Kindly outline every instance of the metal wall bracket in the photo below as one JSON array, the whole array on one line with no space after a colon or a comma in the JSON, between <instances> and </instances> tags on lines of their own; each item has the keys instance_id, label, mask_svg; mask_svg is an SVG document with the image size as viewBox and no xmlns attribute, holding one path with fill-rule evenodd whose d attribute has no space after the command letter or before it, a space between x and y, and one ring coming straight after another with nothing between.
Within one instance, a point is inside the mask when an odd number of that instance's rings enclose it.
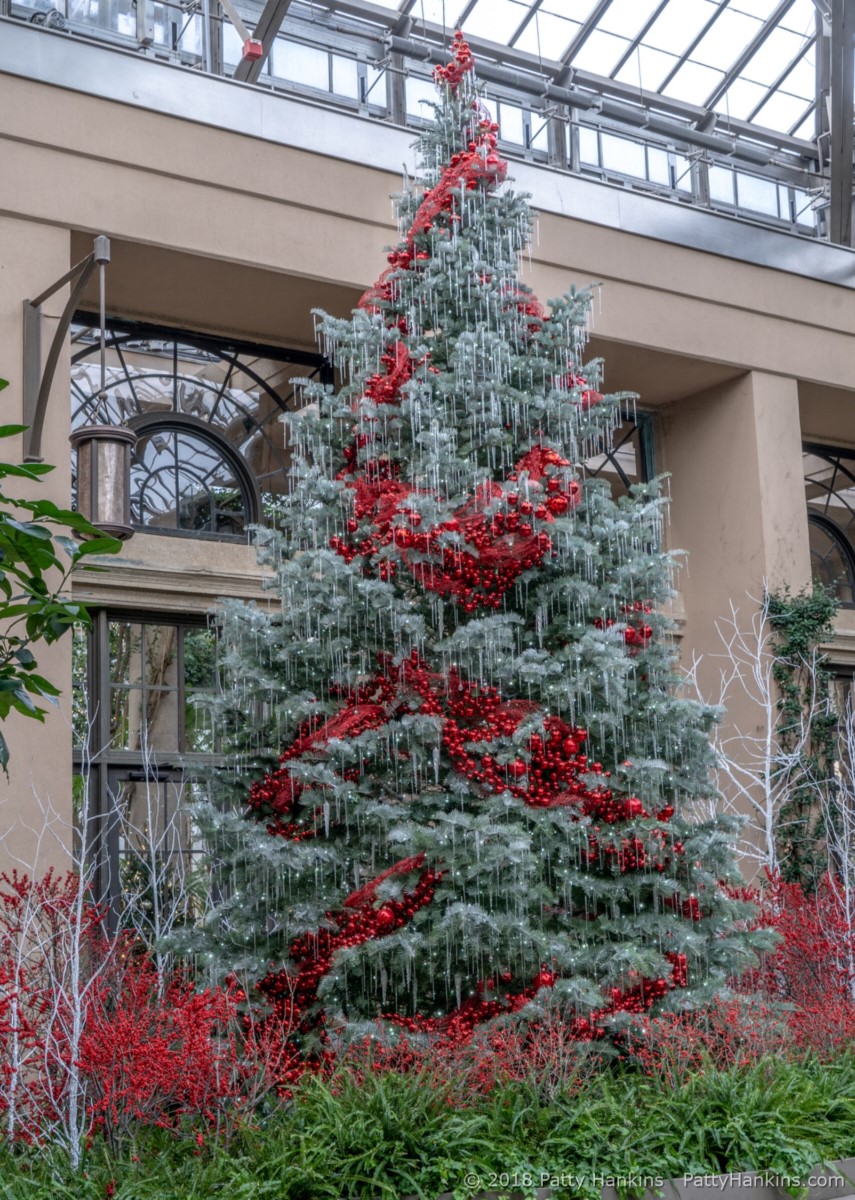
<instances>
[{"instance_id":1,"label":"metal wall bracket","mask_svg":"<svg viewBox=\"0 0 855 1200\"><path fill-rule=\"evenodd\" d=\"M60 354L74 314L96 267L102 268L110 262L110 241L106 236L100 235L94 238L93 252L74 266L55 283L32 300L25 300L23 306L23 423L29 427L24 434L24 461L29 462L42 462L41 443L49 397ZM74 284L57 326L43 371L41 367L41 304L72 279Z\"/></svg>"}]
</instances>

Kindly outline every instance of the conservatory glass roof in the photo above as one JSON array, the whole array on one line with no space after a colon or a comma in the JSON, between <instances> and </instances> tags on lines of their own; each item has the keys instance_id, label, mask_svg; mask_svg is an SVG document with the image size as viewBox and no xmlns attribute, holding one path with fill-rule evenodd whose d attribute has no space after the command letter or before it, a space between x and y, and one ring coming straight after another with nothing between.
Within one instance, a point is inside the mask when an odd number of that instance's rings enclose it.
<instances>
[{"instance_id":1,"label":"conservatory glass roof","mask_svg":"<svg viewBox=\"0 0 855 1200\"><path fill-rule=\"evenodd\" d=\"M498 61L509 60L500 50L509 51L515 64L525 66L524 57L563 84L571 82L575 71L674 101L739 122L747 122L808 141L815 136L817 20L825 0L370 0L313 0L311 7L361 17L409 35L433 40L458 28L474 39L496 44Z\"/></svg>"}]
</instances>

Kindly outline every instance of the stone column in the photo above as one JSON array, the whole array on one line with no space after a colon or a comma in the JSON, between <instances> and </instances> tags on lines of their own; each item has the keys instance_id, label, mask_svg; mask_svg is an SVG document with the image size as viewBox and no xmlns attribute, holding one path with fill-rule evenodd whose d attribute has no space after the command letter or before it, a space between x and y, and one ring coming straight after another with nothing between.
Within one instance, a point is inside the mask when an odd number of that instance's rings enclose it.
<instances>
[{"instance_id":1,"label":"stone column","mask_svg":"<svg viewBox=\"0 0 855 1200\"><path fill-rule=\"evenodd\" d=\"M669 546L689 552L677 579L686 615L682 652L686 665L699 656L698 679L704 698L716 704L721 697L721 677L728 665L717 626L733 619L731 605L737 610L738 628L749 635L765 589L799 591L811 582L808 531L804 492L797 382L793 379L755 372L670 406L663 419L660 467L671 473L672 510L668 538ZM747 690L735 683L730 689L722 730L729 756L755 774L767 733L778 717L773 704L761 705L749 671ZM752 801L721 779L722 788L746 815ZM754 829L749 839L762 844L767 840L762 830ZM752 782L750 796L760 800L764 791ZM750 859L742 867L751 876Z\"/></svg>"}]
</instances>

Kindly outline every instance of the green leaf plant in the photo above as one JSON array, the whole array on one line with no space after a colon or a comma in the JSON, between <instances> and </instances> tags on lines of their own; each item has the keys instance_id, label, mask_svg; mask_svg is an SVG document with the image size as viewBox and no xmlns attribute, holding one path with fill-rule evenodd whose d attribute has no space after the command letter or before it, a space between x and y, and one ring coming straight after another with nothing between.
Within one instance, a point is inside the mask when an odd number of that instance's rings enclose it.
<instances>
[{"instance_id":1,"label":"green leaf plant","mask_svg":"<svg viewBox=\"0 0 855 1200\"><path fill-rule=\"evenodd\" d=\"M99 555L117 553L122 542L106 536L81 515L45 499L32 500L10 497L0 482L0 725L13 710L43 723L46 709L40 706L42 700L55 705L61 690L39 672L33 646L55 642L76 622L88 627L90 619L85 607L67 597L67 586L73 569L79 564L88 570L104 569L83 560ZM41 463L19 465L0 461L0 479L23 479L37 482L55 467ZM28 428L22 424L0 425L0 440L15 437ZM9 745L0 730L0 766L8 779ZM0 380L0 391L8 385L6 380Z\"/></svg>"}]
</instances>

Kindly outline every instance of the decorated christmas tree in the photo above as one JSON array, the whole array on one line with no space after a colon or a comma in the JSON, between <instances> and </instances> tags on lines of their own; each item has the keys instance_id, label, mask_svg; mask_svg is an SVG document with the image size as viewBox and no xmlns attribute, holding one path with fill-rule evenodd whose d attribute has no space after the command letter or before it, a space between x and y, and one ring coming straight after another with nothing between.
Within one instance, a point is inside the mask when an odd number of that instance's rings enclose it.
<instances>
[{"instance_id":1,"label":"decorated christmas tree","mask_svg":"<svg viewBox=\"0 0 855 1200\"><path fill-rule=\"evenodd\" d=\"M450 66L437 70L440 103L420 142L420 179L398 199L402 239L349 321L319 315L322 344L338 372L339 389L305 386L304 407L289 422L293 457L292 486L278 531L261 533L262 554L274 566L277 606L225 605L221 618L225 690L220 707L231 755L204 821L215 844L217 903L203 933L209 956L220 969L245 971L291 1031L294 1053L316 1053L333 1039L372 1029L465 1039L486 1022L546 1002L560 1005L579 1040L605 1039L654 1007L702 1004L749 953L747 936L734 931L740 908L719 886L731 873L731 823L692 821L692 801L708 794L710 712L678 696L667 618L673 564L659 546L663 504L655 485L640 485L616 501L604 481L586 477L584 463L606 446L628 399L600 394L598 364L583 362L591 295L573 291L543 308L517 276L532 226L527 201L508 189L495 126L480 101L468 46L458 34Z\"/></svg>"}]
</instances>

